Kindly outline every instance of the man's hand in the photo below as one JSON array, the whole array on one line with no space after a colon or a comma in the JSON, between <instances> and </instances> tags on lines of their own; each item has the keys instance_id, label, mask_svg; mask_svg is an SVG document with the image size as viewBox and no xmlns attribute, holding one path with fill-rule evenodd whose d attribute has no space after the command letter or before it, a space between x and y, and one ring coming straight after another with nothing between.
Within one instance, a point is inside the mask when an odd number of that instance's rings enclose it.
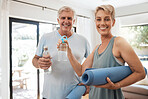
<instances>
[{"instance_id":1,"label":"man's hand","mask_svg":"<svg viewBox=\"0 0 148 99\"><path fill-rule=\"evenodd\" d=\"M89 93L90 89L90 86L88 86L82 83L78 84L79 85L84 85L86 88L86 90L84 94L82 95L84 96Z\"/></svg>"},{"instance_id":2,"label":"man's hand","mask_svg":"<svg viewBox=\"0 0 148 99\"><path fill-rule=\"evenodd\" d=\"M49 55L47 56L45 56L38 59L38 67L42 69L47 69L52 65L51 58Z\"/></svg>"},{"instance_id":3,"label":"man's hand","mask_svg":"<svg viewBox=\"0 0 148 99\"><path fill-rule=\"evenodd\" d=\"M97 85L94 87L99 88L114 89L118 89L121 88L120 84L118 83L113 83L107 76L107 81L108 83L104 85Z\"/></svg>"}]
</instances>

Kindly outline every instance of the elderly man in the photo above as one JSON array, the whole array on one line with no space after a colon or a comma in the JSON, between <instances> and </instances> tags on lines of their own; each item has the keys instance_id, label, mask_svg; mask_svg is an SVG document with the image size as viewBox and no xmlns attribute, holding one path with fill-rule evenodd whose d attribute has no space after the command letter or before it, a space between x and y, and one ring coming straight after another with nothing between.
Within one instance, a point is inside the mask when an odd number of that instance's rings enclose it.
<instances>
[{"instance_id":1,"label":"elderly man","mask_svg":"<svg viewBox=\"0 0 148 99\"><path fill-rule=\"evenodd\" d=\"M37 68L44 69L44 76L43 95L43 99L65 99L72 89L76 87L76 86L79 82L79 79L69 61L67 57L67 61L58 61L58 57L57 44L59 39L64 35L66 36L73 54L77 60L81 63L83 59L84 58L85 58L89 55L90 51L90 47L88 41L83 37L71 31L73 25L75 21L74 16L75 18L75 11L69 7L65 6L61 8L60 8L58 12L58 16L57 20L60 26L60 29L56 31L43 35L41 39L40 40L36 53L32 61L33 65ZM43 52L43 49L45 45L48 46L48 51L50 54L50 56L44 57L42 56ZM48 72L47 68L51 68L51 70L52 71Z\"/></svg>"}]
</instances>

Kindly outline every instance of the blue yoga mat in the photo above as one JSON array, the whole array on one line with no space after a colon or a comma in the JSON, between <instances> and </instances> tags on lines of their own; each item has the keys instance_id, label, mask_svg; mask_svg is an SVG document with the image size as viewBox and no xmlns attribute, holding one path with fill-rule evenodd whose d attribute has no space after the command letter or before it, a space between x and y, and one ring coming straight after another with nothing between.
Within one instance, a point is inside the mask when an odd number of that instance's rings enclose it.
<instances>
[{"instance_id":1,"label":"blue yoga mat","mask_svg":"<svg viewBox=\"0 0 148 99\"><path fill-rule=\"evenodd\" d=\"M69 94L66 98L67 99L81 99L82 95L85 93L86 89L87 88L83 85L79 86L79 85L75 87Z\"/></svg>"},{"instance_id":2,"label":"blue yoga mat","mask_svg":"<svg viewBox=\"0 0 148 99\"><path fill-rule=\"evenodd\" d=\"M85 69L87 70L83 73L82 78L82 83L88 85L99 85L106 84L107 82L106 78L108 77L112 80L111 81L115 83L125 78L131 74L132 72L129 66L119 66L117 67L103 68L95 69L97 68L93 68ZM147 71L146 68L144 68L146 73L147 75Z\"/></svg>"}]
</instances>

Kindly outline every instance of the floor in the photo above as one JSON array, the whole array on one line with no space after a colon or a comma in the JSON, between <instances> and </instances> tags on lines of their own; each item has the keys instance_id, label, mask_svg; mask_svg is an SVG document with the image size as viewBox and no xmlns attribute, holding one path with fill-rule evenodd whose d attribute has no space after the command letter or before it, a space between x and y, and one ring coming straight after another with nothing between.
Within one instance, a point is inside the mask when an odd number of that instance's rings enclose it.
<instances>
[{"instance_id":1,"label":"floor","mask_svg":"<svg viewBox=\"0 0 148 99\"><path fill-rule=\"evenodd\" d=\"M13 99L37 99L37 94L34 93L37 93L33 90L29 90L27 89L15 88L17 89L13 90ZM89 99L88 96L88 95L84 96L83 95L82 99ZM31 95L31 93L32 93L32 94Z\"/></svg>"},{"instance_id":2,"label":"floor","mask_svg":"<svg viewBox=\"0 0 148 99\"><path fill-rule=\"evenodd\" d=\"M37 94L34 93L37 93L33 90L31 90L18 88L14 90L13 91L13 99L37 99Z\"/></svg>"},{"instance_id":3,"label":"floor","mask_svg":"<svg viewBox=\"0 0 148 99\"><path fill-rule=\"evenodd\" d=\"M37 93L36 95L37 92L35 90L29 89L15 88L13 91L13 99L37 99ZM82 99L89 99L88 96L89 95L84 95L86 96L82 96ZM41 98L40 97L40 99L41 99Z\"/></svg>"}]
</instances>

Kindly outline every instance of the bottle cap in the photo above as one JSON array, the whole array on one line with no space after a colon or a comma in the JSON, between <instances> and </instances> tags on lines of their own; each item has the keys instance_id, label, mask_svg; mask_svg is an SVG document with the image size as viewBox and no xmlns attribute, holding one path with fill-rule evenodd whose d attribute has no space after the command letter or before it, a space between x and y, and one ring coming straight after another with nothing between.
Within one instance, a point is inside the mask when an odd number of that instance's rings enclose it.
<instances>
[{"instance_id":1,"label":"bottle cap","mask_svg":"<svg viewBox=\"0 0 148 99\"><path fill-rule=\"evenodd\" d=\"M65 43L64 40L67 40L67 35L66 37L65 35L61 37L62 43Z\"/></svg>"},{"instance_id":2,"label":"bottle cap","mask_svg":"<svg viewBox=\"0 0 148 99\"><path fill-rule=\"evenodd\" d=\"M48 46L44 46L44 50L48 50Z\"/></svg>"}]
</instances>

